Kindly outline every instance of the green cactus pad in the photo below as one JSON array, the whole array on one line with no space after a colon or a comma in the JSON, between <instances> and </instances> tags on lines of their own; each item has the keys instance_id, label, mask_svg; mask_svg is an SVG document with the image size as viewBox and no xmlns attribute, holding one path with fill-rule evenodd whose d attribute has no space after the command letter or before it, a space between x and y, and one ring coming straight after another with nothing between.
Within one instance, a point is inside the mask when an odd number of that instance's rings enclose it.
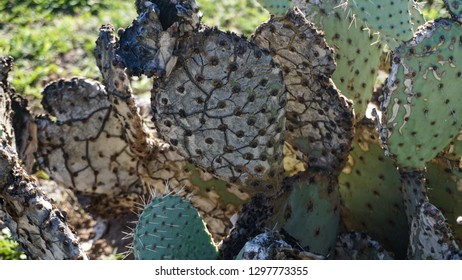
<instances>
[{"instance_id":1,"label":"green cactus pad","mask_svg":"<svg viewBox=\"0 0 462 280\"><path fill-rule=\"evenodd\" d=\"M337 178L328 172L308 169L308 170L295 176L288 178L287 184L293 187L285 208L280 214L285 222L282 226L283 232L294 238L301 247L310 252L321 255L326 256L331 252L335 245L336 241L340 215L340 204Z\"/></svg>"},{"instance_id":2,"label":"green cactus pad","mask_svg":"<svg viewBox=\"0 0 462 280\"><path fill-rule=\"evenodd\" d=\"M462 259L462 253L455 241L446 219L438 208L427 202L425 202L418 207L417 214L413 219L411 225L410 244L408 252L408 259L426 260L430 260L434 259L439 260Z\"/></svg>"},{"instance_id":3,"label":"green cactus pad","mask_svg":"<svg viewBox=\"0 0 462 280\"><path fill-rule=\"evenodd\" d=\"M457 162L453 162L440 157L439 157L431 161L427 166L427 173L426 173L428 188L428 195L430 202L440 209L446 218L459 245L462 244L462 225L456 220L462 216L462 172L461 168Z\"/></svg>"},{"instance_id":4,"label":"green cactus pad","mask_svg":"<svg viewBox=\"0 0 462 280\"><path fill-rule=\"evenodd\" d=\"M134 233L133 245L134 255L136 259L143 260L164 260L168 259L187 260L193 260L216 259L218 255L217 249L213 242L211 237L197 211L191 204L180 197L171 195L160 197L156 197L147 205L141 214Z\"/></svg>"},{"instance_id":5,"label":"green cactus pad","mask_svg":"<svg viewBox=\"0 0 462 280\"><path fill-rule=\"evenodd\" d=\"M449 144L462 127L462 122L456 117L462 114L462 96L459 88L453 85L458 83L461 79L462 74L462 47L459 42L462 28L459 24L449 19L441 19L422 26L413 40L399 47L395 52L392 59L393 63L388 81L381 100L382 119L379 128L386 153L393 156L397 165L402 168L413 167L422 168Z\"/></svg>"},{"instance_id":6,"label":"green cactus pad","mask_svg":"<svg viewBox=\"0 0 462 280\"><path fill-rule=\"evenodd\" d=\"M365 114L368 103L372 96L373 90L379 67L382 50L382 44L367 29L365 24L358 18L354 23L352 18L347 11L340 6L342 0L328 0L324 1L314 0L296 0L295 5L301 9L305 14L308 20L314 23L318 29L323 30L327 42L334 50L335 55L336 69L332 76L332 80L343 95L352 100L355 113L357 119L361 119Z\"/></svg>"},{"instance_id":7,"label":"green cactus pad","mask_svg":"<svg viewBox=\"0 0 462 280\"><path fill-rule=\"evenodd\" d=\"M357 125L353 147L346 165L339 177L340 193L342 201L342 209L341 213L343 221L347 229L353 231L367 232L373 238L378 241L398 258L403 260L406 256L406 250L408 242L408 227L404 209L401 188L400 175L393 163L392 159L385 157L382 149L379 144L379 135L371 124Z\"/></svg>"},{"instance_id":8,"label":"green cactus pad","mask_svg":"<svg viewBox=\"0 0 462 280\"><path fill-rule=\"evenodd\" d=\"M462 0L444 0L445 6L455 21L456 20L462 23Z\"/></svg>"},{"instance_id":9,"label":"green cactus pad","mask_svg":"<svg viewBox=\"0 0 462 280\"><path fill-rule=\"evenodd\" d=\"M321 33L315 29L313 25L307 21L298 8L290 10L284 18L273 18L268 22L261 25L255 33L253 40L260 46L271 50L275 59L280 65L283 70L286 87L287 101L286 115L287 119L287 142L305 154L308 158L308 162L310 166L322 168L333 172L340 171L348 154L353 136L353 112L351 104L334 86L330 77L335 69L332 49L328 47Z\"/></svg>"},{"instance_id":10,"label":"green cactus pad","mask_svg":"<svg viewBox=\"0 0 462 280\"><path fill-rule=\"evenodd\" d=\"M348 5L352 10L356 17L365 22L373 31L377 31L381 33L381 35L399 41L407 41L412 39L414 33L413 26L411 19L411 14L409 10L411 0L349 0Z\"/></svg>"},{"instance_id":11,"label":"green cactus pad","mask_svg":"<svg viewBox=\"0 0 462 280\"><path fill-rule=\"evenodd\" d=\"M258 0L256 1L272 14L278 16L282 16L286 14L289 9L293 6L293 0Z\"/></svg>"},{"instance_id":12,"label":"green cactus pad","mask_svg":"<svg viewBox=\"0 0 462 280\"><path fill-rule=\"evenodd\" d=\"M364 233L356 232L349 232L347 233L343 233L338 236L337 244L335 250L335 259L340 260L391 260L393 259L392 255L385 250L380 244L380 243L372 239L371 237Z\"/></svg>"},{"instance_id":13,"label":"green cactus pad","mask_svg":"<svg viewBox=\"0 0 462 280\"><path fill-rule=\"evenodd\" d=\"M169 77L156 81L153 90L152 104L157 128L160 134L182 155L207 171L232 183L242 185L250 192L258 192L277 191L283 176L283 154L286 99L284 95L284 85L281 71L268 53L257 46L234 34L222 32L218 30L206 28L187 40L177 53L180 57L179 61Z\"/></svg>"},{"instance_id":14,"label":"green cactus pad","mask_svg":"<svg viewBox=\"0 0 462 280\"><path fill-rule=\"evenodd\" d=\"M454 138L446 148L444 149L443 154L445 158L456 161L461 159L462 157L462 129Z\"/></svg>"},{"instance_id":15,"label":"green cactus pad","mask_svg":"<svg viewBox=\"0 0 462 280\"><path fill-rule=\"evenodd\" d=\"M411 20L413 27L414 32L418 30L418 28L426 22L426 21L422 12L421 3L419 3L413 0L412 0L410 1L409 2L409 9L411 17Z\"/></svg>"}]
</instances>

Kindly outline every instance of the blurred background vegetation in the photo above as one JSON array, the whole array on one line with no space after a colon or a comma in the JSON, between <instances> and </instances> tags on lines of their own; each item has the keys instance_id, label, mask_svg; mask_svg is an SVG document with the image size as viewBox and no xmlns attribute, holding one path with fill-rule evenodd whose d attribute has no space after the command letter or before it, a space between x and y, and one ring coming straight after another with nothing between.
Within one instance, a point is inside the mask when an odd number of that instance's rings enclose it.
<instances>
[{"instance_id":1,"label":"blurred background vegetation","mask_svg":"<svg viewBox=\"0 0 462 280\"><path fill-rule=\"evenodd\" d=\"M32 106L40 107L39 101L41 89L49 82L59 78L81 76L100 80L100 75L93 57L93 50L100 26L111 22L116 28L127 27L136 16L133 1L116 0L0 0L0 56L9 55L13 56L15 60L15 67L10 79L17 92L27 97L31 102ZM269 18L269 14L258 5L255 0L196 0L204 15L203 22L208 25L250 36L258 25ZM0 259L23 259L24 255L13 249L18 245L0 230ZM442 7L442 0L428 0L424 10L427 20L447 15L446 11ZM146 78L133 82L135 93L149 92L149 82Z\"/></svg>"}]
</instances>

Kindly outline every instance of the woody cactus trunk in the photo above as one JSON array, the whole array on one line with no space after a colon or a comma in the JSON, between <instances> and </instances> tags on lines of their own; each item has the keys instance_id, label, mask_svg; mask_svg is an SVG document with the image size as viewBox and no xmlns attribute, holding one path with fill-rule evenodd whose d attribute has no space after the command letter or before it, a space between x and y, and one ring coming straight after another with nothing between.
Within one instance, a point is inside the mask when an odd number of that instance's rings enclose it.
<instances>
[{"instance_id":1,"label":"woody cactus trunk","mask_svg":"<svg viewBox=\"0 0 462 280\"><path fill-rule=\"evenodd\" d=\"M46 114L32 116L6 80L12 59L3 58L1 72L1 134L0 213L27 254L35 259L77 259L86 257L66 220L28 174L35 161L55 182L89 198L94 215L105 217L127 213L148 197L133 231L127 235L132 240L131 251L139 259L460 259L461 219L459 148L461 131L458 87L454 86L461 78L460 51L462 33L458 1L445 1L452 18L425 22L415 1L326 0L258 1L272 13L271 19L259 26L250 39L202 24L198 4L193 0L136 1L137 17L129 27L117 30L109 24L101 27L94 54L104 82L75 77L52 82L44 88L42 104ZM131 78L143 74L152 80L151 103L143 106L131 89ZM375 81L379 72L389 76L382 86ZM392 50L388 60L383 60L385 44Z\"/></svg>"}]
</instances>

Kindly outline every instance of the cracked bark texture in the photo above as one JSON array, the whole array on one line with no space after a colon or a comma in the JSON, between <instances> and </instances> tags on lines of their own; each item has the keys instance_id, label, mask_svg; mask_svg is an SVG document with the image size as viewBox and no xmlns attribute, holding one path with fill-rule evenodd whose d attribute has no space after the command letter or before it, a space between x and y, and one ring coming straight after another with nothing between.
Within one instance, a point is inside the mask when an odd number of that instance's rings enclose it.
<instances>
[{"instance_id":1,"label":"cracked bark texture","mask_svg":"<svg viewBox=\"0 0 462 280\"><path fill-rule=\"evenodd\" d=\"M305 154L309 165L338 173L340 172L349 152L354 132L353 125L354 115L351 102L338 92L330 78L335 69L332 49L328 47L321 32L317 31L314 27L297 8L292 8L285 17L281 18L274 17L268 22L261 25L254 34L253 41L263 48L271 50L275 60L280 64L283 71L287 97L286 117L287 121L287 141Z\"/></svg>"},{"instance_id":2,"label":"cracked bark texture","mask_svg":"<svg viewBox=\"0 0 462 280\"><path fill-rule=\"evenodd\" d=\"M108 93L109 100L113 107L113 111L125 130L124 137L129 144L130 150L133 154L143 160L155 156L158 151L163 149L167 149L169 145L163 145L163 143L150 134L148 129L145 127L130 86L130 82L129 77L125 71L122 58L115 53L118 47L119 43L114 33L114 27L110 25L102 25L99 36L96 42L95 55L98 66L102 74L104 80L104 84Z\"/></svg>"},{"instance_id":3,"label":"cracked bark texture","mask_svg":"<svg viewBox=\"0 0 462 280\"><path fill-rule=\"evenodd\" d=\"M63 215L36 186L33 179L29 176L22 166L16 152L14 132L11 124L13 117L10 98L11 90L6 82L7 74L12 65L12 60L3 58L0 61L1 68L0 99L1 104L0 121L1 126L0 145L0 198L2 202L2 210L11 221L7 224L24 251L31 259L86 259L86 255L80 247L78 239L67 224Z\"/></svg>"},{"instance_id":4,"label":"cracked bark texture","mask_svg":"<svg viewBox=\"0 0 462 280\"><path fill-rule=\"evenodd\" d=\"M43 91L42 105L49 115L37 118L39 148L38 152L39 160L56 182L67 186L76 191L88 194L115 196L123 194L135 194L140 195L144 193L138 174L139 161L131 152L124 138L122 125L115 116L107 94L102 85L95 81L76 78L68 80L60 80L49 84Z\"/></svg>"},{"instance_id":5,"label":"cracked bark texture","mask_svg":"<svg viewBox=\"0 0 462 280\"><path fill-rule=\"evenodd\" d=\"M286 102L283 92L284 87L281 72L268 53L236 35L205 27L190 38L178 49L179 60L169 77L154 81L152 104L155 117L155 122L159 132L181 155L192 161L203 169L225 180L242 186L244 191L253 192L276 192L283 178L282 152L284 142L285 112L284 107Z\"/></svg>"},{"instance_id":6,"label":"cracked bark texture","mask_svg":"<svg viewBox=\"0 0 462 280\"><path fill-rule=\"evenodd\" d=\"M152 124L142 117L131 90L128 76L125 72L121 57L114 53L119 45L112 26L102 26L95 53L104 78L109 98L117 117L123 124L127 141L130 145L130 149L139 160L139 176L149 190L159 195L174 191L184 196L189 195L194 206L198 208L216 241L224 238L232 227L231 218L240 208L244 201L249 200L249 195L236 186L214 178L211 174L197 169L182 156L177 153L169 144L159 139L157 131L152 129ZM150 146L143 151L146 144ZM140 140L135 137L142 137ZM169 187L165 187L166 182Z\"/></svg>"}]
</instances>

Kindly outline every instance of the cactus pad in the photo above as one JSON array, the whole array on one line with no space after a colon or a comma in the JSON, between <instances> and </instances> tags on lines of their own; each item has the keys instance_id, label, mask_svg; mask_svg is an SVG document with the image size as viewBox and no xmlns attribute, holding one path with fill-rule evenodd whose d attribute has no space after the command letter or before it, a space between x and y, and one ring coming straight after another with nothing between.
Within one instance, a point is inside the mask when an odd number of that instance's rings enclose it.
<instances>
[{"instance_id":1,"label":"cactus pad","mask_svg":"<svg viewBox=\"0 0 462 280\"><path fill-rule=\"evenodd\" d=\"M247 242L239 254L235 259L242 260L321 260L325 257L296 249L283 240L283 239L279 233L275 231L268 231L259 235L258 235L251 240Z\"/></svg>"},{"instance_id":2,"label":"cactus pad","mask_svg":"<svg viewBox=\"0 0 462 280\"><path fill-rule=\"evenodd\" d=\"M448 158L448 159L456 161L461 159L462 157L462 130L458 132L458 133L452 140L448 146L443 150L444 157Z\"/></svg>"},{"instance_id":3,"label":"cactus pad","mask_svg":"<svg viewBox=\"0 0 462 280\"><path fill-rule=\"evenodd\" d=\"M200 20L200 13L194 0L177 1L161 0L155 1L136 1L137 8L139 15L128 28L119 30L120 42L117 53L121 58L127 69L128 74L139 76L143 74L156 77L169 74L175 65L177 58L173 53L175 47L177 46L179 38L192 31L198 29Z\"/></svg>"},{"instance_id":4,"label":"cactus pad","mask_svg":"<svg viewBox=\"0 0 462 280\"><path fill-rule=\"evenodd\" d=\"M410 245L408 252L409 259L421 259L425 260L432 259L462 259L462 253L456 243L446 220L439 209L427 202L425 202L418 207L417 215L413 218L411 226Z\"/></svg>"},{"instance_id":5,"label":"cactus pad","mask_svg":"<svg viewBox=\"0 0 462 280\"><path fill-rule=\"evenodd\" d=\"M446 9L447 9L455 21L456 20L462 23L462 1L460 0L443 0L445 4Z\"/></svg>"},{"instance_id":6,"label":"cactus pad","mask_svg":"<svg viewBox=\"0 0 462 280\"><path fill-rule=\"evenodd\" d=\"M361 119L365 114L368 103L372 95L375 82L378 72L382 50L382 46L378 39L371 34L361 19L357 19L353 24L353 19L341 5L342 0L327 0L323 1L315 0L295 0L296 6L301 9L309 21L315 23L316 27L323 31L327 42L334 50L335 55L336 69L331 78L342 94L353 101L354 110L357 119Z\"/></svg>"},{"instance_id":7,"label":"cactus pad","mask_svg":"<svg viewBox=\"0 0 462 280\"><path fill-rule=\"evenodd\" d=\"M284 107L286 103L282 74L270 55L253 44L233 34L207 28L191 37L179 51L179 61L169 77L156 81L153 90L153 109L159 133L181 154L205 170L233 183L242 184L248 187L248 191L275 191L282 180L283 170L282 152L284 143L285 113Z\"/></svg>"},{"instance_id":8,"label":"cactus pad","mask_svg":"<svg viewBox=\"0 0 462 280\"><path fill-rule=\"evenodd\" d=\"M257 0L258 4L259 3L267 10L272 14L278 16L282 16L286 14L288 10L292 7L293 3L293 0Z\"/></svg>"},{"instance_id":9,"label":"cactus pad","mask_svg":"<svg viewBox=\"0 0 462 280\"><path fill-rule=\"evenodd\" d=\"M409 0L409 9L411 17L411 21L413 25L413 28L414 32L418 30L419 26L423 25L426 21L422 12L422 10L421 3L416 2L415 0L411 0L410 2Z\"/></svg>"},{"instance_id":10,"label":"cactus pad","mask_svg":"<svg viewBox=\"0 0 462 280\"><path fill-rule=\"evenodd\" d=\"M293 186L285 208L280 214L285 222L281 226L286 233L297 240L297 243L307 251L325 256L330 254L335 245L339 223L340 210L337 178L328 172L308 169L309 170L287 179L287 185Z\"/></svg>"},{"instance_id":11,"label":"cactus pad","mask_svg":"<svg viewBox=\"0 0 462 280\"><path fill-rule=\"evenodd\" d=\"M160 197L156 197L147 205L141 214L134 233L133 245L135 258L143 260L168 259L186 260L187 259L197 260L206 259L216 259L218 255L217 249L213 241L196 209L187 201L179 197L171 195Z\"/></svg>"},{"instance_id":12,"label":"cactus pad","mask_svg":"<svg viewBox=\"0 0 462 280\"><path fill-rule=\"evenodd\" d=\"M316 30L305 18L297 8L291 10L284 18L273 18L268 22L261 25L256 31L253 39L260 46L271 50L274 55L274 59L280 64L283 71L287 97L287 141L308 156L308 165L334 171L339 169L344 164L353 136L353 115L351 103L338 92L330 79L335 67L332 50L327 45L321 33Z\"/></svg>"},{"instance_id":13,"label":"cactus pad","mask_svg":"<svg viewBox=\"0 0 462 280\"><path fill-rule=\"evenodd\" d=\"M57 120L53 122L52 117L41 117L37 118L39 149L38 148L39 161L46 169L55 181L78 191L89 194L105 194L111 196L116 196L122 193L134 193L139 195L144 193L138 174L138 161L130 151L123 137L122 125L116 117L108 100L108 96L102 85L95 81L74 78L67 80L61 80L48 84L44 90L42 103L45 110Z\"/></svg>"},{"instance_id":14,"label":"cactus pad","mask_svg":"<svg viewBox=\"0 0 462 280\"><path fill-rule=\"evenodd\" d=\"M428 193L429 201L441 210L448 222L459 245L462 244L462 225L458 223L457 219L462 216L462 171L458 162L452 162L440 157L439 157L427 164L427 173Z\"/></svg>"},{"instance_id":15,"label":"cactus pad","mask_svg":"<svg viewBox=\"0 0 462 280\"><path fill-rule=\"evenodd\" d=\"M177 40L172 37L169 32L163 31L161 23L158 17L159 12L156 5L150 5L127 29L119 31L120 41L120 48L116 51L122 58L127 68L127 72L132 75L140 76L142 74L149 76L155 75L159 76L166 72L167 68L171 68L176 61L172 53Z\"/></svg>"},{"instance_id":16,"label":"cactus pad","mask_svg":"<svg viewBox=\"0 0 462 280\"><path fill-rule=\"evenodd\" d=\"M379 135L371 124L356 125L356 134L353 143L353 149L349 156L348 162L339 177L340 193L342 200L342 218L347 230L366 232L390 251L394 253L397 258L405 259L408 240L408 227L405 214L401 189L400 175L393 163L392 159L385 157L379 142Z\"/></svg>"},{"instance_id":17,"label":"cactus pad","mask_svg":"<svg viewBox=\"0 0 462 280\"><path fill-rule=\"evenodd\" d=\"M337 244L335 250L335 259L342 260L389 260L393 259L392 255L385 250L380 244L365 233L353 232L349 232L347 233L343 233L338 236Z\"/></svg>"},{"instance_id":18,"label":"cactus pad","mask_svg":"<svg viewBox=\"0 0 462 280\"><path fill-rule=\"evenodd\" d=\"M459 81L462 71L462 53L459 41L462 27L450 19L441 19L422 26L411 41L399 47L394 53L392 69L382 99L381 108L383 112L380 127L381 137L388 154L393 156L397 165L403 168L410 167L422 167L446 147L461 129L462 122L456 117L462 113L462 97L458 88L450 85Z\"/></svg>"},{"instance_id":19,"label":"cactus pad","mask_svg":"<svg viewBox=\"0 0 462 280\"><path fill-rule=\"evenodd\" d=\"M356 17L361 19L363 21L374 31L378 31L384 36L399 41L407 41L411 39L414 33L413 26L411 19L411 14L409 9L411 0L349 0L348 5L353 11Z\"/></svg>"}]
</instances>

